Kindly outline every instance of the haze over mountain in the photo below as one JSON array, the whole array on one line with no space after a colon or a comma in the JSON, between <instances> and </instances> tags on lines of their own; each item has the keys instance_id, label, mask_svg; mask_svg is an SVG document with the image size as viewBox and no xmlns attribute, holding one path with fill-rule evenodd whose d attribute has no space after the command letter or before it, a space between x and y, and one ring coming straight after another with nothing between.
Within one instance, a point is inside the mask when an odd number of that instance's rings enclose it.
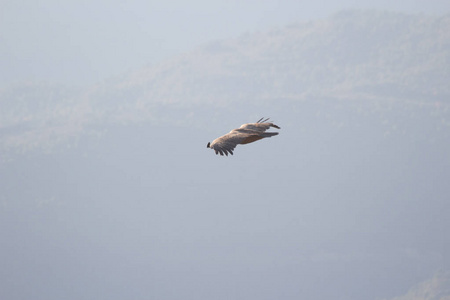
<instances>
[{"instance_id":1,"label":"haze over mountain","mask_svg":"<svg viewBox=\"0 0 450 300\"><path fill-rule=\"evenodd\" d=\"M430 279L425 281L418 284L412 288L404 295L395 298L392 300L444 300L449 299L450 295L450 276L448 272L439 271Z\"/></svg>"},{"instance_id":2,"label":"haze over mountain","mask_svg":"<svg viewBox=\"0 0 450 300\"><path fill-rule=\"evenodd\" d=\"M157 63L164 59L179 55L211 40L221 40L237 36L245 32L253 32L283 26L301 20L316 20L341 10L354 9L375 9L397 11L413 14L442 14L450 12L450 3L446 0L411 0L407 2L400 2L385 0L343 0L339 1L321 0L302 2L295 0L266 0L252 1L217 0L213 2L198 0L145 1L141 0L120 1L100 0L90 1L68 0L59 3L53 0L29 1L23 2L4 0L0 5L0 60L1 64L0 87L12 83L26 81L41 81L78 86L95 83L104 79L138 68L147 63Z\"/></svg>"},{"instance_id":3,"label":"haze over mountain","mask_svg":"<svg viewBox=\"0 0 450 300\"><path fill-rule=\"evenodd\" d=\"M235 38L214 41L185 53L85 88L32 82L9 85L0 90L0 207L0 234L3 238L0 296L6 299L281 299L394 299L414 299L409 289L419 283L434 278L443 284L428 285L444 297L449 297L447 275L436 271L450 269L449 252L450 164L450 17L354 10L341 12L325 19L295 23L282 28L245 34ZM236 148L234 157L219 157L206 147L206 143L231 130L261 117L271 117L281 128L279 136Z\"/></svg>"}]
</instances>

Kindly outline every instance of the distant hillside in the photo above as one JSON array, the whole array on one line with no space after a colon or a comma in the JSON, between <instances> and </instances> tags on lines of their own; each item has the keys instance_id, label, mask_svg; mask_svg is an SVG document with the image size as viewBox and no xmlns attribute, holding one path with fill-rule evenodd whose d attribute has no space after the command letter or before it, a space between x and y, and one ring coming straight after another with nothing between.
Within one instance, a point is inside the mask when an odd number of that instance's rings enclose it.
<instances>
[{"instance_id":1,"label":"distant hillside","mask_svg":"<svg viewBox=\"0 0 450 300\"><path fill-rule=\"evenodd\" d=\"M409 290L405 295L398 297L393 298L392 300L450 300L450 272L439 272L434 277L419 284Z\"/></svg>"},{"instance_id":2,"label":"distant hillside","mask_svg":"<svg viewBox=\"0 0 450 300\"><path fill-rule=\"evenodd\" d=\"M245 34L235 39L215 41L193 51L157 65L148 66L137 71L83 90L77 90L46 84L31 83L4 88L0 92L0 149L30 149L43 146L48 147L62 140L70 140L105 123L174 122L181 124L201 124L216 119L226 112L247 116L257 112L255 105L262 111L276 112L280 115L287 111L292 112L303 102L314 103L328 108L334 105L348 106L359 112L376 113L381 111L403 110L408 115L435 115L435 128L447 127L450 122L450 16L435 16L411 15L374 11L346 11L319 21L299 23L271 31Z\"/></svg>"},{"instance_id":3,"label":"distant hillside","mask_svg":"<svg viewBox=\"0 0 450 300\"><path fill-rule=\"evenodd\" d=\"M350 11L341 13L322 21L295 24L279 30L245 35L233 40L217 41L195 51L156 67L145 68L124 79L117 87L122 91L134 91L138 100L170 103L229 103L233 101L260 101L276 99L343 98L357 99L374 97L423 101L449 101L450 89L448 82L450 75L450 17L427 17L369 11L369 12Z\"/></svg>"}]
</instances>

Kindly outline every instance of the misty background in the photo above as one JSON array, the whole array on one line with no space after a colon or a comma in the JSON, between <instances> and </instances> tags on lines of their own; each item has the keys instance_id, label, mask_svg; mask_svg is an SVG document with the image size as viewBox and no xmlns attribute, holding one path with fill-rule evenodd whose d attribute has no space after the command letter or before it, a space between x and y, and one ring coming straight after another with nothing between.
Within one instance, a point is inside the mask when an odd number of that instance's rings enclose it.
<instances>
[{"instance_id":1,"label":"misty background","mask_svg":"<svg viewBox=\"0 0 450 300\"><path fill-rule=\"evenodd\" d=\"M0 298L5 299L226 299L448 299L450 295L449 227L450 163L450 4L446 1L411 1L402 4L385 1L300 2L294 1L139 2L31 2L3 1L0 5L0 238ZM218 157L205 144L246 122L253 122L267 116L280 127L280 135L236 148L234 156Z\"/></svg>"},{"instance_id":2,"label":"misty background","mask_svg":"<svg viewBox=\"0 0 450 300\"><path fill-rule=\"evenodd\" d=\"M371 9L388 10L409 13L443 14L450 11L450 4L443 0L413 0L401 2L383 0L375 1L331 1L327 0L313 1L294 1L290 0L278 1L269 0L229 1L182 0L166 1L106 1L102 0L92 1L17 1L5 0L0 2L0 60L1 64L0 85L24 81L46 81L65 84L70 86L91 84L139 68L147 64L152 64L186 52L207 42L237 37L245 33L282 27L295 22L313 20L327 17L336 12L347 9Z\"/></svg>"}]
</instances>

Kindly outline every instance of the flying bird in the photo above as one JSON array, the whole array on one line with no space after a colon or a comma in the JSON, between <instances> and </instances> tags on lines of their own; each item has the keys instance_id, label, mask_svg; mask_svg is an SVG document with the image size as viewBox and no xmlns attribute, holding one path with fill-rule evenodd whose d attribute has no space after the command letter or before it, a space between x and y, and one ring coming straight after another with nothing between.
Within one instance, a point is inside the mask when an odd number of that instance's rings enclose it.
<instances>
[{"instance_id":1,"label":"flying bird","mask_svg":"<svg viewBox=\"0 0 450 300\"><path fill-rule=\"evenodd\" d=\"M280 127L272 123L268 122L269 118L266 119L262 118L255 123L243 124L240 128L234 129L227 134L224 135L207 144L207 148L211 148L215 151L216 155L220 153L223 157L224 153L227 157L229 152L233 156L233 151L238 144L246 144L254 142L261 139L271 137L279 134L276 132L264 132L271 127L275 128L280 129Z\"/></svg>"}]
</instances>

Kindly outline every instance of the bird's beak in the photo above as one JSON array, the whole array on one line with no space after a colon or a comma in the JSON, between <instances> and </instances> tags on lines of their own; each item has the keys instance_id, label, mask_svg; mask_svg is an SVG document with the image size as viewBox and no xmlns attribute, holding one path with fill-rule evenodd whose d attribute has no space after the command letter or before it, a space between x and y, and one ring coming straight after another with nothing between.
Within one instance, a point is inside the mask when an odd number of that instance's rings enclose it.
<instances>
[{"instance_id":1,"label":"bird's beak","mask_svg":"<svg viewBox=\"0 0 450 300\"><path fill-rule=\"evenodd\" d=\"M210 148L210 142L208 142L207 147L208 148Z\"/></svg>"}]
</instances>

